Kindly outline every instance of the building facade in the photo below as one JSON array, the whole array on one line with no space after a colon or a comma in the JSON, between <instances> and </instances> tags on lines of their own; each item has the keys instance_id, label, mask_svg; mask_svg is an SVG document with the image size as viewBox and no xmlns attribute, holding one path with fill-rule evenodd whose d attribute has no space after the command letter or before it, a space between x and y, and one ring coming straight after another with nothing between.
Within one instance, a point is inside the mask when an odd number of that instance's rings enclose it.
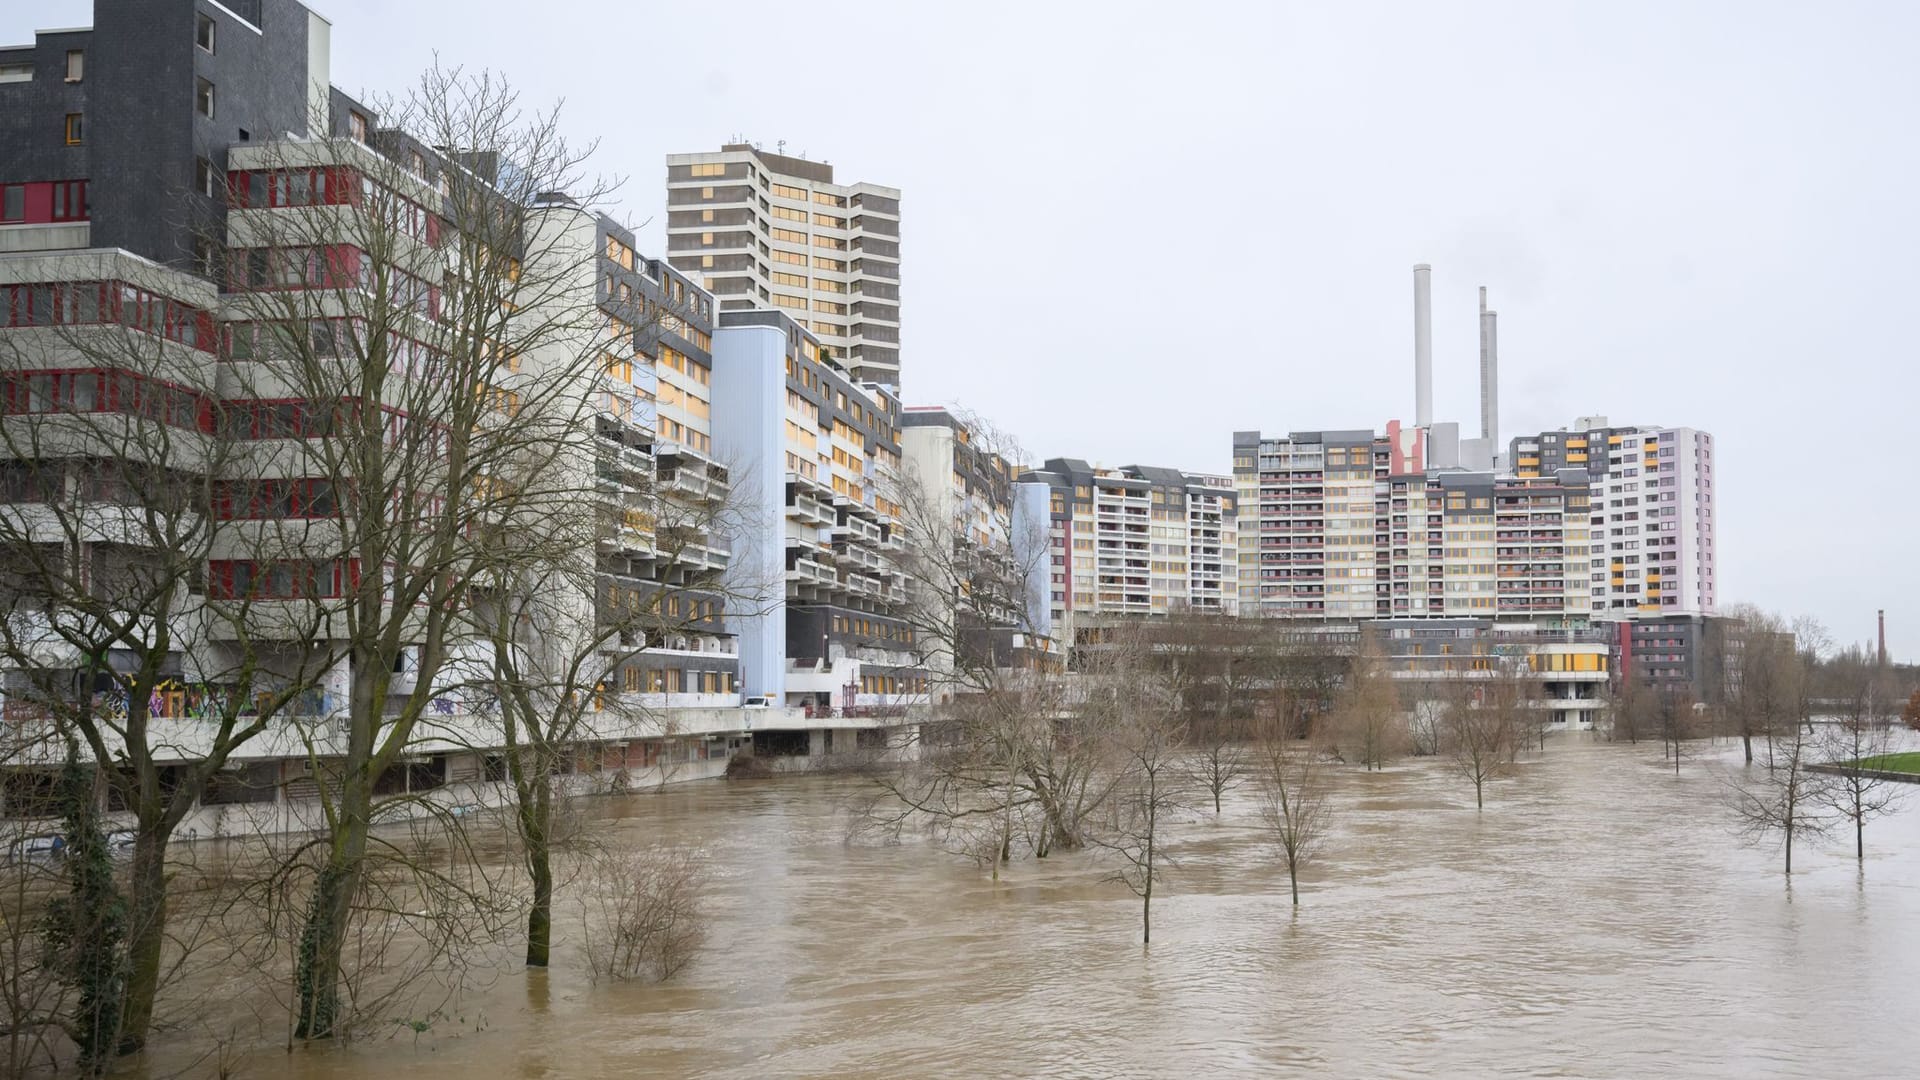
<instances>
[{"instance_id":1,"label":"building facade","mask_svg":"<svg viewBox=\"0 0 1920 1080\"><path fill-rule=\"evenodd\" d=\"M1612 664L1617 680L1633 679L1657 691L1682 694L1701 705L1723 704L1727 688L1729 652L1738 638L1726 618L1715 616L1671 615L1643 617L1612 623Z\"/></svg>"},{"instance_id":2,"label":"building facade","mask_svg":"<svg viewBox=\"0 0 1920 1080\"><path fill-rule=\"evenodd\" d=\"M580 775L646 769L664 779L714 775L746 733L735 644L719 579L732 560L723 517L732 477L713 455L713 298L686 276L636 253L630 231L557 195L508 204L490 160L449 161L330 86L328 23L293 0L217 4L97 2L93 29L44 33L33 45L0 52L0 424L0 500L10 539L32 544L35 519L112 522L131 501L209 489L204 546L170 551L163 538L120 527L78 540L74 556L127 578L189 556L192 597L177 608L150 711L155 718L188 722L228 692L227 673L257 668L253 690L298 691L277 707L285 733L247 743L204 795L194 826L213 834L227 806L248 805L249 828L313 828L311 756L327 757L352 683L341 610L364 577L344 536L355 475L325 449L339 424L379 409L394 453L420 453L426 486L444 454L443 418L408 414L408 404L475 397L488 408L480 427L552 431L549 480L584 523L551 609L572 612L547 637L585 638L621 612L658 608L649 631L604 640L605 671L581 748ZM495 344L484 393L417 394L454 341L443 310L459 280L448 179L456 169L523 230L508 280L543 282L505 324L561 326L524 355ZM402 639L388 683L389 703L426 694L433 722L397 775L395 792L471 784L486 799L487 753L500 739L472 676L486 665L487 643L452 634L447 668L431 681L418 677L419 639ZM92 657L42 647L55 635L10 622L10 662L0 676L10 734L45 714L45 686L77 686L76 672L104 667L90 691L101 708L125 707L124 677L156 636ZM386 368L372 396L346 397L329 375L354 357L377 357ZM514 480L480 472L473 529L508 528L489 498ZM168 752L191 756L201 741L185 725ZM38 774L6 772L8 805ZM575 363L589 341L597 358Z\"/></svg>"},{"instance_id":3,"label":"building facade","mask_svg":"<svg viewBox=\"0 0 1920 1080\"><path fill-rule=\"evenodd\" d=\"M763 151L751 144L735 143L714 152L675 154L667 156L668 252L674 268L700 277L725 311L778 307L801 325L847 369L852 382L900 386L900 190L871 183L837 184L831 164Z\"/></svg>"},{"instance_id":4,"label":"building facade","mask_svg":"<svg viewBox=\"0 0 1920 1080\"><path fill-rule=\"evenodd\" d=\"M1503 675L1518 677L1527 688L1526 707L1544 712L1544 726L1554 730L1591 730L1607 700L1612 658L1607 628L1551 628L1528 624L1501 623L1489 618L1385 619L1365 623L1365 635L1397 680L1406 685L1405 696L1417 704L1412 714L1418 723L1424 714L1417 702L1443 703L1450 689L1471 688L1475 682Z\"/></svg>"},{"instance_id":5,"label":"building facade","mask_svg":"<svg viewBox=\"0 0 1920 1080\"><path fill-rule=\"evenodd\" d=\"M902 411L901 442L903 454L899 523L905 541L910 600L924 640L922 652L933 678L932 699L936 703L976 687L990 672L1033 660L1036 654L1051 651L1051 616L1046 596L1048 538L1047 505L1049 489L1042 483L1015 479L1016 469L977 423L943 406L908 407Z\"/></svg>"},{"instance_id":6,"label":"building facade","mask_svg":"<svg viewBox=\"0 0 1920 1080\"><path fill-rule=\"evenodd\" d=\"M1591 615L1584 580L1588 560L1590 491L1585 474L1575 470L1525 478L1427 465L1423 440L1394 424L1383 437L1364 430L1297 432L1281 438L1243 431L1234 435L1234 479L1238 500L1240 606L1243 614L1336 622L1398 617L1501 618L1579 624Z\"/></svg>"},{"instance_id":7,"label":"building facade","mask_svg":"<svg viewBox=\"0 0 1920 1080\"><path fill-rule=\"evenodd\" d=\"M772 706L802 708L813 721L897 716L926 701L927 686L899 559L902 547L894 492L901 465L899 400L876 384L861 385L808 330L780 310L720 311L714 339L713 403L716 453L734 470L737 527L728 587L737 600L728 621L740 639L744 694Z\"/></svg>"},{"instance_id":8,"label":"building facade","mask_svg":"<svg viewBox=\"0 0 1920 1080\"><path fill-rule=\"evenodd\" d=\"M1569 428L1515 438L1510 445L1515 477L1550 476L1569 469L1586 471L1593 489L1590 524L1594 543L1587 581L1594 610L1611 618L1715 614L1718 602L1714 446L1711 434L1689 427L1612 426L1605 417L1586 417Z\"/></svg>"},{"instance_id":9,"label":"building facade","mask_svg":"<svg viewBox=\"0 0 1920 1080\"><path fill-rule=\"evenodd\" d=\"M1241 611L1238 587L1236 494L1228 477L1146 466L1098 467L1079 459L1053 458L1021 479L1049 487L1048 613L1058 635L1071 642L1075 617L1126 615L1162 615L1188 611L1234 615Z\"/></svg>"}]
</instances>

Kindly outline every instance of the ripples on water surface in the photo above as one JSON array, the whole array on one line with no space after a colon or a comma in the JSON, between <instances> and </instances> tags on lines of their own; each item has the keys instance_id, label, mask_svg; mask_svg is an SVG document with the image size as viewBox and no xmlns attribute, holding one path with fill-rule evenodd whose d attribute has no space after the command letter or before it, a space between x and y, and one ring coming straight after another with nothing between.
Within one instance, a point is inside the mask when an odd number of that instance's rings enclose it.
<instances>
[{"instance_id":1,"label":"ripples on water surface","mask_svg":"<svg viewBox=\"0 0 1920 1080\"><path fill-rule=\"evenodd\" d=\"M1738 845L1710 769L1690 760L1681 779L1661 771L1658 747L1562 742L1489 788L1487 811L1474 812L1470 788L1433 762L1410 762L1380 774L1342 773L1334 836L1309 874L1297 917L1248 799L1179 826L1150 951L1139 946L1138 902L1085 855L1019 863L997 883L927 845L848 846L839 809L859 780L822 778L692 786L608 804L612 830L693 838L713 855L713 939L693 968L667 986L588 986L563 950L552 974L511 975L470 1005L489 1019L478 1035L387 1041L256 1058L254 1072L312 1077L702 1077L1165 1076L1188 1075L1692 1077L1920 1075L1920 806L1869 827L1865 874L1841 852L1808 853L1788 890L1773 852Z\"/></svg>"}]
</instances>

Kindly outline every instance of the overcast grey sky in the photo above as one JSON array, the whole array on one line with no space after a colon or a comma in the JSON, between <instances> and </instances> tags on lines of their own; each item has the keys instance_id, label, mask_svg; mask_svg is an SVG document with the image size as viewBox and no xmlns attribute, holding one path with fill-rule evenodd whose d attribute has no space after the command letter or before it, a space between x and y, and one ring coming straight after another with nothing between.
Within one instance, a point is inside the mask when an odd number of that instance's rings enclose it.
<instances>
[{"instance_id":1,"label":"overcast grey sky","mask_svg":"<svg viewBox=\"0 0 1920 1080\"><path fill-rule=\"evenodd\" d=\"M334 82L351 92L398 93L432 58L505 72L534 104L564 99L569 130L603 138L597 166L627 178L623 207L658 253L665 153L715 148L732 133L833 162L838 178L903 188L903 379L909 403L961 403L1013 432L1030 453L1227 472L1231 431L1379 426L1412 413L1410 265L1434 264L1436 414L1477 433L1476 286L1487 284L1500 315L1504 433L1561 426L1580 415L1709 429L1719 447L1722 598L1820 616L1841 640L1864 640L1885 606L1895 655L1920 658L1920 572L1912 555L1920 483L1898 455L1916 413L1914 298L1920 287L1918 6L1909 4L1633 3L1017 3L859 5L325 0L315 6L334 21ZM91 20L86 0L5 4L0 39Z\"/></svg>"}]
</instances>

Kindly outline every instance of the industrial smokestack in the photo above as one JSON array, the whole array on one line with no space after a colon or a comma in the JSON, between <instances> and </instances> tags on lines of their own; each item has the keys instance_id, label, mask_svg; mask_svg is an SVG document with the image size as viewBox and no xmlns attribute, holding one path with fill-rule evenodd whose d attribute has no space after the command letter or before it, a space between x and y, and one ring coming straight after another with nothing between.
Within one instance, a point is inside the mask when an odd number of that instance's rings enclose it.
<instances>
[{"instance_id":1,"label":"industrial smokestack","mask_svg":"<svg viewBox=\"0 0 1920 1080\"><path fill-rule=\"evenodd\" d=\"M1487 308L1487 288L1483 285L1480 289L1480 363L1481 397L1481 433L1497 455L1499 451L1498 436L1497 313Z\"/></svg>"},{"instance_id":2,"label":"industrial smokestack","mask_svg":"<svg viewBox=\"0 0 1920 1080\"><path fill-rule=\"evenodd\" d=\"M1416 427L1427 428L1432 424L1432 383L1430 265L1417 263L1414 268L1416 398Z\"/></svg>"},{"instance_id":3,"label":"industrial smokestack","mask_svg":"<svg viewBox=\"0 0 1920 1080\"><path fill-rule=\"evenodd\" d=\"M1878 640L1877 661L1879 666L1886 667L1888 660L1886 638L1885 611L1881 608L1878 612Z\"/></svg>"}]
</instances>

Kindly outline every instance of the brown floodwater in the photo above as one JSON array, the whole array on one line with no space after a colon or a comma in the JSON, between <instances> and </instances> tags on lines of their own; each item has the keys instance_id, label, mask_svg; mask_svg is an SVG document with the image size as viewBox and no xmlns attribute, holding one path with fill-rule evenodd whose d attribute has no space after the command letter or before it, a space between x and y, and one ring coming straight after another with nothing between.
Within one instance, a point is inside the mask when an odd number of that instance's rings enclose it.
<instances>
[{"instance_id":1,"label":"brown floodwater","mask_svg":"<svg viewBox=\"0 0 1920 1080\"><path fill-rule=\"evenodd\" d=\"M666 985L591 984L569 941L551 972L509 972L425 1031L248 1057L241 1074L314 1078L748 1077L1515 1076L1598 1077L1912 1076L1920 1063L1920 812L1872 824L1863 868L1844 845L1798 853L1790 886L1774 849L1742 846L1729 819L1717 766L1688 761L1679 779L1663 768L1659 745L1613 746L1570 737L1490 786L1486 811L1474 812L1470 787L1432 760L1340 776L1334 832L1291 911L1282 870L1243 791L1219 817L1196 812L1170 832L1173 865L1155 902L1155 941L1139 944L1139 903L1089 854L1017 863L999 882L923 842L848 842L842 807L863 782L847 776L698 784L604 802L598 827L632 837L683 837L709 853L711 938L692 967Z\"/></svg>"}]
</instances>

